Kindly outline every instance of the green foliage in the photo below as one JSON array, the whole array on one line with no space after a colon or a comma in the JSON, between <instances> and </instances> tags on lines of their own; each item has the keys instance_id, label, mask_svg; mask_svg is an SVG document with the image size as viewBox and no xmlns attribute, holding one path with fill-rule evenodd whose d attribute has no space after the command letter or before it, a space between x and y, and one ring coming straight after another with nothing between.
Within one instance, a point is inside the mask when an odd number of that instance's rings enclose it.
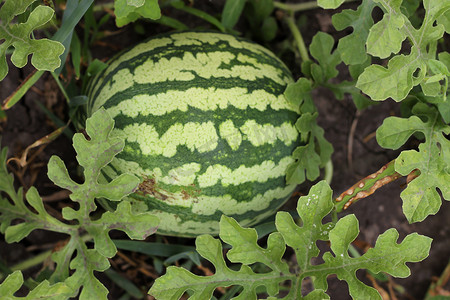
<instances>
[{"instance_id":1,"label":"green foliage","mask_svg":"<svg viewBox=\"0 0 450 300\"><path fill-rule=\"evenodd\" d=\"M64 48L59 42L46 39L34 39L30 37L33 31L49 22L53 16L54 12L52 8L40 5L33 9L30 13L26 22L18 23L13 22L14 17L23 14L27 9L36 0L28 0L18 2L14 0L6 0L0 9L0 41L3 41L0 45L0 80L3 80L8 72L8 66L6 60L6 52L10 46L14 47L14 51L11 57L11 62L17 67L21 68L25 66L29 55L32 54L31 62L34 67L39 70L48 70L52 71L59 67L61 63L59 57L64 52Z\"/></svg>"},{"instance_id":2,"label":"green foliage","mask_svg":"<svg viewBox=\"0 0 450 300\"><path fill-rule=\"evenodd\" d=\"M428 94L427 88L423 89L423 84L427 84L431 77L433 83L436 79L446 75L439 69L435 68L436 43L444 35L444 24L433 25L436 20L450 9L450 1L432 0L424 0L425 15L422 24L419 29L414 28L408 18L402 13L401 1L374 1L384 12L384 18L370 29L366 44L368 53L381 58L385 58L400 51L403 42L407 37L412 46L409 54L396 55L390 59L386 68L379 65L371 65L360 75L356 86L374 100L383 100L390 97L396 101L402 101L415 85L422 84L423 93ZM446 93L446 90L437 92L436 94Z\"/></svg>"},{"instance_id":3,"label":"green foliage","mask_svg":"<svg viewBox=\"0 0 450 300\"><path fill-rule=\"evenodd\" d=\"M248 0L245 8L244 13L253 36L257 39L264 41L269 41L273 40L276 36L278 28L277 21L272 15L274 7L273 0Z\"/></svg>"},{"instance_id":4,"label":"green foliage","mask_svg":"<svg viewBox=\"0 0 450 300\"><path fill-rule=\"evenodd\" d=\"M318 125L316 121L318 114L312 100L311 94L312 90L311 82L305 78L301 78L295 83L288 85L284 94L289 102L300 106L301 115L295 124L300 133L302 142L306 145L297 147L293 153L294 162L288 166L286 178L289 183L301 183L305 181L305 177L309 180L314 180L320 175L320 171L319 167L323 167L330 159L333 149L332 145L324 138L324 130Z\"/></svg>"},{"instance_id":5,"label":"green foliage","mask_svg":"<svg viewBox=\"0 0 450 300\"><path fill-rule=\"evenodd\" d=\"M114 0L114 10L116 17L116 24L119 28L131 22L133 22L142 17L151 19L156 20L161 17L161 13L159 5L157 0Z\"/></svg>"},{"instance_id":6,"label":"green foliage","mask_svg":"<svg viewBox=\"0 0 450 300\"><path fill-rule=\"evenodd\" d=\"M315 185L307 196L300 197L297 208L302 226L297 225L289 213L277 212L276 227L278 231L270 234L265 248L258 245L256 231L251 228L242 228L234 219L223 216L220 223L220 239L232 247L225 255L232 264L240 264L240 268L228 266L223 256L221 241L209 235L199 236L196 240L196 248L200 255L212 263L215 268L215 274L207 277L195 275L183 268L177 267L169 267L166 274L156 280L149 293L158 299L179 299L187 290L191 291L189 299L210 299L215 289L219 287L239 286L243 289L235 299L257 299L256 287L264 286L270 297L279 296L280 282L291 281L291 290L281 299L330 299L324 292L327 288L327 277L332 274L336 274L338 278L347 282L352 297L356 299L382 299L377 291L361 282L356 276L356 270L367 269L375 273L385 272L397 277L407 277L410 271L404 263L420 261L427 257L432 239L416 234L410 234L401 243L397 243L398 235L396 229L391 229L380 235L375 246L362 256L355 258L349 257L348 248L359 232L357 218L353 215L345 216L335 224L331 223L323 224L323 220L333 208L332 191L323 180ZM281 260L287 245L294 249L299 266L298 271L292 274L286 261ZM330 250L323 255L324 264L311 265L311 258L318 256L319 250L316 244L318 240L330 241ZM301 281L307 277L312 278L315 290L305 297L301 296ZM252 266L262 264L270 269L266 272L256 272Z\"/></svg>"},{"instance_id":7,"label":"green foliage","mask_svg":"<svg viewBox=\"0 0 450 300\"><path fill-rule=\"evenodd\" d=\"M5 236L7 242L18 242L27 236L32 230L43 229L68 234L70 238L66 245L60 250L52 255L52 259L58 265L49 279L50 283L62 283L48 290L50 291L70 288L72 294L76 293L82 287L79 299L105 299L108 291L94 275L94 271L104 271L110 267L108 259L118 251L107 233L114 229L124 231L131 239L144 239L155 232L159 221L156 217L149 213L137 214L132 214L130 202L121 201L116 211L103 213L100 218L93 220L89 215L96 210L95 198L104 198L114 201L118 201L135 190L139 182L138 178L124 173L107 184L98 183L98 179L102 168L106 166L124 147L124 141L110 137L114 122L104 110L100 110L87 120L86 131L89 136L89 140L80 133L74 134L73 141L79 164L83 167L84 183L80 184L71 179L65 165L59 157L52 156L48 166L48 176L57 185L71 191L70 199L80 204L78 210L68 207L63 208L62 215L65 220L77 220L70 225L60 221L48 214L36 189L32 187L26 194L27 203L37 212L32 211L22 199L22 187L16 192L13 185L13 177L6 172L6 160L7 148L2 149L0 159L0 178L7 178L0 182L0 190L6 193L11 199L12 203L5 198L0 198L0 230ZM39 286L30 292L40 296L43 288ZM93 239L94 248L87 247L85 240ZM18 285L19 275L14 275L10 281ZM24 222L11 226L11 220L20 219ZM80 236L81 231L88 233L84 236ZM6 283L7 287L12 288L12 283ZM69 276L69 269L75 272ZM75 259L70 258L76 253Z\"/></svg>"},{"instance_id":8,"label":"green foliage","mask_svg":"<svg viewBox=\"0 0 450 300\"><path fill-rule=\"evenodd\" d=\"M224 27L228 29L232 29L236 24L237 23L246 3L246 0L227 0L223 9L221 22Z\"/></svg>"},{"instance_id":9,"label":"green foliage","mask_svg":"<svg viewBox=\"0 0 450 300\"><path fill-rule=\"evenodd\" d=\"M318 0L318 5L323 8L328 9L334 9L340 6L346 0Z\"/></svg>"},{"instance_id":10,"label":"green foliage","mask_svg":"<svg viewBox=\"0 0 450 300\"><path fill-rule=\"evenodd\" d=\"M395 165L396 171L405 176L415 169L420 171L419 177L410 182L407 187L401 194L403 201L403 210L409 222L416 222L424 220L428 215L437 213L441 205L441 197L437 191L439 188L444 199L450 200L450 141L444 136L450 134L450 126L444 123L440 116L439 112L436 108L419 102L412 109L413 116L406 118L390 117L384 120L383 124L377 129L377 141L383 147L391 149L397 149L405 143L409 137L417 132L421 132L425 137L425 142L419 145L419 151L413 150L407 150L402 152L396 160Z\"/></svg>"},{"instance_id":11,"label":"green foliage","mask_svg":"<svg viewBox=\"0 0 450 300\"><path fill-rule=\"evenodd\" d=\"M50 285L48 281L44 280L25 297L15 297L14 295L21 287L23 283L23 277L21 271L15 271L6 278L0 285L0 295L2 295L2 299L12 300L15 299L23 299L36 300L43 299L54 300L65 299L71 296L75 296L73 290L64 283L60 282L53 285Z\"/></svg>"},{"instance_id":12,"label":"green foliage","mask_svg":"<svg viewBox=\"0 0 450 300\"><path fill-rule=\"evenodd\" d=\"M372 11L375 6L374 2L370 0L363 0L362 2L356 11L348 9L344 10L340 13L336 14L332 16L332 23L337 30L343 30L348 27L352 27L353 31L352 33L340 39L338 44L337 49L341 56L343 61L348 65L360 64L366 61L368 57L366 53L365 46L369 30L374 23L372 18L366 17L371 15Z\"/></svg>"}]
</instances>

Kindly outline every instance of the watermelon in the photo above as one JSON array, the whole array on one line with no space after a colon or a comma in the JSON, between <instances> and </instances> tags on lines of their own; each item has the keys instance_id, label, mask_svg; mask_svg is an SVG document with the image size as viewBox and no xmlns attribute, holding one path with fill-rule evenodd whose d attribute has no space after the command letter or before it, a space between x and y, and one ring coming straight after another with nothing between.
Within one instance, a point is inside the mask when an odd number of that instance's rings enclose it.
<instances>
[{"instance_id":1,"label":"watermelon","mask_svg":"<svg viewBox=\"0 0 450 300\"><path fill-rule=\"evenodd\" d=\"M177 32L158 36L137 45L113 58L107 67L90 82L88 94L87 116L91 115L103 106L115 121L113 135L125 139L125 148L104 171L105 179L111 179L121 173L128 172L141 178L139 189L129 197L136 211L151 211L161 219L158 233L162 234L189 237L207 233L218 234L218 222L222 214L233 217L244 226L252 225L270 216L289 198L296 186L285 183L286 167L294 161L291 154L300 143L300 136L294 125L299 116L298 107L288 103L283 94L287 84L294 82L290 71L272 52L253 42L227 34L208 32Z\"/></svg>"}]
</instances>

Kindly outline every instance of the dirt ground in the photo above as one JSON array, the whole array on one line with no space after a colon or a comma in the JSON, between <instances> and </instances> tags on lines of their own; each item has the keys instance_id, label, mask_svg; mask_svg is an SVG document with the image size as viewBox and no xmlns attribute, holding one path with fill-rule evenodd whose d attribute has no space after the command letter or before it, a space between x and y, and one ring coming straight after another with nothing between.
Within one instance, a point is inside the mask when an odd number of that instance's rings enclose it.
<instances>
[{"instance_id":1,"label":"dirt ground","mask_svg":"<svg viewBox=\"0 0 450 300\"><path fill-rule=\"evenodd\" d=\"M326 138L333 144L335 152L332 157L334 168L333 179L331 185L336 196L348 188L360 179L376 171L398 155L399 151L385 150L378 146L373 134L387 116L399 114L399 105L393 101L386 101L358 112L348 97L340 101L335 99L332 93L324 89L314 91L314 99L319 111L319 124L324 128ZM400 240L410 233L416 232L433 238L430 256L420 263L408 264L412 273L407 279L394 279L395 283L403 286L407 293L397 299L422 299L434 277L439 276L445 267L450 257L450 204L445 200L438 214L429 217L423 222L409 225L401 210L402 203L400 194L405 184L404 180L399 180L380 189L373 195L351 206L344 214L353 213L358 217L361 232L358 238L361 244L374 245L377 236L389 228L396 228L400 233ZM9 147L9 156L19 157L26 147L54 130L55 126L37 104L39 102L64 120L68 119L65 101L52 77L46 74L25 96L20 102L7 112L7 122L0 124L1 145ZM20 182L26 188L35 185L42 196L55 195L59 190L46 177L46 165L51 155L57 155L63 158L70 170L76 170L75 154L67 137L63 135L47 146L35 149L30 153L33 158L25 169L19 167L13 161L9 164L10 170L16 172L16 183ZM47 249L51 249L63 236L41 231L35 231L21 243L9 245L0 239L0 254L4 261L13 264ZM117 50L107 45L114 45L118 48L125 48L144 38L133 30L131 26L104 40L105 45L96 45L93 51L95 57L102 58L113 55ZM330 24L330 14L319 10L311 10L304 13L308 23L313 24L306 30L302 29L308 45L314 33L319 29L327 31L337 37L343 33L336 33ZM4 100L33 69L28 66L20 70L10 65L9 75L0 84L0 99ZM350 299L345 283L340 282L335 278L329 278L331 299ZM46 206L53 214L58 215L61 208L70 202L65 195L56 194L58 201L47 200ZM169 29L144 22L145 37ZM221 1L210 1L207 10L219 12L221 8ZM176 15L188 24L204 23L190 16ZM105 284L112 289L111 300L121 293L110 283ZM299 187L300 193L307 193L311 183L305 183ZM293 199L286 205L286 209L294 208L297 200ZM151 283L152 279L136 278L139 283ZM34 268L27 272L29 276L37 272L40 268ZM412 139L407 146L414 147L418 143ZM288 66L298 73L298 66ZM364 278L366 274L357 272L359 277ZM193 244L193 240L182 242ZM382 285L387 291L387 285Z\"/></svg>"}]
</instances>

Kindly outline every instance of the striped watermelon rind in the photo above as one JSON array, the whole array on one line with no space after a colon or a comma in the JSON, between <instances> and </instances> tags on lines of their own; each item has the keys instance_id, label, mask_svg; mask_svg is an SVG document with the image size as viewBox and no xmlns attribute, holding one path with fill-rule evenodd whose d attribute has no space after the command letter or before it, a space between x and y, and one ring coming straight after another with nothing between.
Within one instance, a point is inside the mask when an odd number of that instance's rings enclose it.
<instances>
[{"instance_id":1,"label":"striped watermelon rind","mask_svg":"<svg viewBox=\"0 0 450 300\"><path fill-rule=\"evenodd\" d=\"M244 226L252 225L272 215L290 196L296 185L287 185L285 179L287 166L294 161L290 154L300 143L300 137L294 125L300 113L297 107L287 102L283 94L287 85L293 81L290 71L273 53L258 44L227 34L208 32L183 32L161 35L141 43L117 56L109 62L109 66L92 80L88 89L89 101L87 107L88 116L103 106L115 121L113 135L125 139L125 148L103 172L107 180L125 171L139 176L142 180L139 190L129 197L137 211L150 210L161 219L158 233L179 236L196 236L204 233L217 234L220 215L225 214L236 219Z\"/></svg>"}]
</instances>

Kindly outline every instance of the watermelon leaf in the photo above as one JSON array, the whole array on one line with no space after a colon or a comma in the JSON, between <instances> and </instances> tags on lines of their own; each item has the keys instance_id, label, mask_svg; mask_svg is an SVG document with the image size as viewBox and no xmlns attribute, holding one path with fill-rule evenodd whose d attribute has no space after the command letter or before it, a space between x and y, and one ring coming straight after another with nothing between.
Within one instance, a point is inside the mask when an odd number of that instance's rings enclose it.
<instances>
[{"instance_id":1,"label":"watermelon leaf","mask_svg":"<svg viewBox=\"0 0 450 300\"><path fill-rule=\"evenodd\" d=\"M2 25L0 28L0 41L2 41L0 45L0 80L4 79L8 72L8 66L6 60L6 52L10 46L15 47L10 61L17 67L21 68L25 66L28 60L28 56L32 54L31 62L34 67L39 70L44 70L53 71L59 67L61 63L59 57L64 51L64 46L59 42L46 39L34 39L30 37L33 31L49 22L52 18L54 14L54 10L47 6L39 5L31 11L26 22L20 23L14 23L13 19L17 16L25 12L28 8L36 0L28 0L19 2L12 0L6 0L0 9L0 18Z\"/></svg>"},{"instance_id":2,"label":"watermelon leaf","mask_svg":"<svg viewBox=\"0 0 450 300\"><path fill-rule=\"evenodd\" d=\"M450 187L448 183L450 182L450 141L444 136L450 134L450 126L442 121L439 111L434 107L429 106L423 103L418 103L413 107L412 111L414 115L408 118L390 117L384 120L383 124L377 129L377 141L383 148L396 149L405 143L410 136L417 132L421 132L425 137L425 142L419 145L419 151L413 150L403 151L395 161L395 170L402 175L407 175L415 169L420 170L420 175L415 179L409 183L407 188L400 194L403 201L403 211L409 222L416 222L424 220L428 215L437 213L441 205L441 197L437 191L439 188L444 199L450 200Z\"/></svg>"},{"instance_id":3,"label":"watermelon leaf","mask_svg":"<svg viewBox=\"0 0 450 300\"><path fill-rule=\"evenodd\" d=\"M370 16L375 4L372 0L363 0L362 2L356 11L349 9L344 10L341 12L332 16L332 23L337 30L343 30L348 27L352 27L354 32L340 39L336 50L340 53L342 59L347 65L360 64L367 60L368 56L366 53L365 44L370 29L374 23L372 18L366 16Z\"/></svg>"},{"instance_id":4,"label":"watermelon leaf","mask_svg":"<svg viewBox=\"0 0 450 300\"><path fill-rule=\"evenodd\" d=\"M222 254L222 246L220 240L216 239L209 235L199 236L196 240L196 248L200 255L210 261L214 266L216 271L215 275L204 277L195 275L183 268L169 267L165 275L157 279L149 292L158 299L178 299L186 290L194 290L193 299L210 299L214 290L218 287L234 285L239 285L244 288L240 295L241 299L255 299L257 286L263 285L267 287L267 292L272 296L277 294L279 289L279 283L288 280L292 280L296 278L289 273L289 266L280 260L285 248L281 235L273 233L269 236L268 247L264 249L256 244L257 237L255 229L244 229L232 218L222 216L220 223L220 235L237 247L232 249L228 256L231 261L241 262L241 258L245 262L239 270L232 270L226 264ZM247 263L260 262L267 263L272 268L271 272L262 274L254 273Z\"/></svg>"},{"instance_id":5,"label":"watermelon leaf","mask_svg":"<svg viewBox=\"0 0 450 300\"><path fill-rule=\"evenodd\" d=\"M63 282L57 283L51 286L48 281L44 280L29 293L26 298L29 299L37 299L35 300L44 299L53 300L64 299L76 296L72 289ZM16 271L7 276L7 277L0 285L0 295L5 299L24 299L21 297L17 297L13 295L20 289L24 281L22 273L20 271Z\"/></svg>"},{"instance_id":6,"label":"watermelon leaf","mask_svg":"<svg viewBox=\"0 0 450 300\"><path fill-rule=\"evenodd\" d=\"M428 255L431 245L431 239L416 233L410 234L398 245L397 241L399 234L395 229L391 228L377 238L375 247L370 249L362 256L355 258L349 257L348 250L350 243L359 235L358 221L355 215L347 215L338 221L333 229L329 232L329 238L331 245L331 252L326 252L323 256L324 263L320 265L310 266L303 276L309 276L313 278L314 286L326 290L327 288L327 277L331 274L336 274L338 279L346 281L349 287L350 295L355 299L381 299L381 297L375 289L367 286L356 277L356 271L360 269L367 269L374 273L385 272L395 277L403 278L410 275L410 269L404 264L407 262L417 262L425 259Z\"/></svg>"},{"instance_id":7,"label":"watermelon leaf","mask_svg":"<svg viewBox=\"0 0 450 300\"><path fill-rule=\"evenodd\" d=\"M383 100L390 97L396 101L402 101L409 93L413 87L430 78L425 75L433 75L448 76L438 71L430 66L430 61L435 54L435 43L444 35L444 25L440 24L435 25L436 20L450 9L450 1L432 0L424 0L423 4L425 11L424 21L419 29L415 29L407 17L403 13L400 1L384 1L374 0L385 13L384 18L371 28L366 43L367 49L370 54L383 58L387 57L392 53L396 54L400 51L403 40L407 37L412 46L409 55L397 55L390 59L386 68L379 65L370 65L359 77L356 86L374 100ZM437 92L445 97L446 90ZM430 92L425 86L424 93Z\"/></svg>"},{"instance_id":8,"label":"watermelon leaf","mask_svg":"<svg viewBox=\"0 0 450 300\"><path fill-rule=\"evenodd\" d=\"M317 60L318 64L312 64L310 70L312 77L317 84L322 84L326 83L330 79L336 77L338 74L336 67L341 61L340 54L336 51L332 52L334 45L334 40L332 36L326 33L322 32L318 32L313 38L309 48L311 55Z\"/></svg>"},{"instance_id":9,"label":"watermelon leaf","mask_svg":"<svg viewBox=\"0 0 450 300\"><path fill-rule=\"evenodd\" d=\"M300 198L297 208L302 226L297 225L287 212L277 212L276 225L278 231L270 234L267 241L267 247L258 246L256 230L249 228L243 228L232 218L222 216L220 223L220 239L231 246L226 256L231 262L240 265L230 268L225 261L221 241L209 235L199 236L196 240L196 248L200 255L214 265L215 273L210 276L198 276L181 267L168 267L166 274L156 280L149 293L157 299L179 299L185 292L190 291L190 299L210 299L215 289L219 287L239 286L243 288L235 299L257 299L256 287L263 286L270 297L279 296L280 283L291 281L291 290L281 299L330 299L325 293L327 289L327 277L335 273L339 279L347 281L351 296L356 299L382 299L376 290L363 284L356 276L356 270L367 269L375 273L386 272L397 277L407 277L411 271L404 263L420 261L427 257L431 244L431 239L414 233L409 235L398 245L398 234L395 229L391 229L380 235L374 248L368 250L367 253L357 258L349 257L348 248L359 232L357 218L353 215L349 215L334 223L322 224L323 220L333 208L332 191L324 180L313 186L308 195ZM282 260L286 244L294 249L300 267L293 274L286 262ZM316 240L330 241L332 247L323 255L324 263L317 265L311 265L311 258L319 256ZM312 278L315 290L303 297L301 293L301 281L307 277ZM259 272L251 266L267 266L271 271Z\"/></svg>"},{"instance_id":10,"label":"watermelon leaf","mask_svg":"<svg viewBox=\"0 0 450 300\"><path fill-rule=\"evenodd\" d=\"M334 227L334 223L329 223L323 224L322 220L330 213L333 208L332 195L332 191L325 181L322 181L312 187L308 195L300 197L297 204L297 211L303 224L300 228L295 222L290 214L286 212L278 212L276 216L276 227L283 237L287 245L293 248L295 251L300 270L306 270L312 257L318 256L319 250L316 244L316 240L328 240L328 233Z\"/></svg>"},{"instance_id":11,"label":"watermelon leaf","mask_svg":"<svg viewBox=\"0 0 450 300\"><path fill-rule=\"evenodd\" d=\"M157 0L114 0L114 12L116 16L116 24L119 28L131 22L133 22L142 17L151 19L156 20L161 17L161 13L159 5Z\"/></svg>"},{"instance_id":12,"label":"watermelon leaf","mask_svg":"<svg viewBox=\"0 0 450 300\"><path fill-rule=\"evenodd\" d=\"M288 183L294 183L299 184L305 181L305 177L309 180L315 180L320 174L320 167L324 167L329 160L333 151L333 146L324 138L324 130L318 125L316 121L318 114L313 102L311 94L312 88L312 82L305 78L301 78L295 83L289 84L286 89L284 94L289 102L300 106L301 115L296 123L296 127L301 135L301 140L306 145L297 147L294 151L292 155L295 161L288 166L287 171L286 179Z\"/></svg>"},{"instance_id":13,"label":"watermelon leaf","mask_svg":"<svg viewBox=\"0 0 450 300\"><path fill-rule=\"evenodd\" d=\"M27 206L23 200L22 189L15 191L12 176L7 172L6 165L7 148L3 149L0 154L0 177L7 180L0 180L0 190L6 193L12 201L0 196L0 232L4 233L7 242L19 241L28 235L32 230L43 229L67 234L70 238L63 247L51 256L56 263L56 268L50 279L31 291L29 295L36 295L33 300L48 295L42 292L47 290L56 296L50 299L56 299L58 295L64 299L58 292L71 291L67 297L76 295L81 287L80 299L106 299L108 291L94 275L94 271L104 271L110 267L108 259L118 251L107 233L114 229L124 231L131 239L144 239L155 232L159 222L158 218L149 213L132 214L130 202L123 201L119 204L116 211L104 213L93 221L89 215L97 209L94 199L100 197L116 201L135 191L140 180L132 175L124 174L105 184L97 182L100 172L123 148L124 142L119 139L109 137L115 123L103 108L87 119L87 132L89 139L80 133L75 134L73 139L78 161L83 168L85 183L78 183L71 179L63 161L58 157L52 156L48 165L48 176L56 184L72 192L70 198L79 204L77 210L71 207L65 207L62 211L63 218L67 220L77 220L76 223L66 224L53 217L47 212L37 191L33 186L26 194ZM15 292L16 285L22 284L18 274L14 276L0 287ZM88 247L85 242L93 238L94 248ZM22 219L22 223L11 225L11 220ZM79 232L87 232L89 235L81 236ZM49 286L58 281L59 285ZM70 270L74 271L69 277Z\"/></svg>"},{"instance_id":14,"label":"watermelon leaf","mask_svg":"<svg viewBox=\"0 0 450 300\"><path fill-rule=\"evenodd\" d=\"M325 9L335 9L339 7L345 0L319 0L317 1L319 6Z\"/></svg>"}]
</instances>

